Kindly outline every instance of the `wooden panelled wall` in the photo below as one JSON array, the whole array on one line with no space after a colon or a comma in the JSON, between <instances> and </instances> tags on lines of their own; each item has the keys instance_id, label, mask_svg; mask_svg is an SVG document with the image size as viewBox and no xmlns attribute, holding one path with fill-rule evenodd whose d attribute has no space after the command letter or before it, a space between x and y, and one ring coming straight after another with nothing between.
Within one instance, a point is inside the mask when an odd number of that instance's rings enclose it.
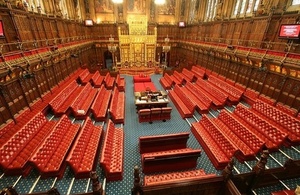
<instances>
[{"instance_id":1,"label":"wooden panelled wall","mask_svg":"<svg viewBox=\"0 0 300 195\"><path fill-rule=\"evenodd\" d=\"M94 45L91 38L92 34L92 29L83 25L84 24L74 21L66 20L28 12L0 7L0 19L3 23L4 33L5 37L0 39L0 125L1 125L21 112L26 107L31 108L33 103L39 99L43 100L46 93L52 93L53 88L60 85L60 82L70 75L81 66L90 63L90 59L95 57L95 52Z\"/></svg>"},{"instance_id":2,"label":"wooden panelled wall","mask_svg":"<svg viewBox=\"0 0 300 195\"><path fill-rule=\"evenodd\" d=\"M175 61L180 60L182 67L194 64L198 64L204 67L209 71L213 71L243 86L256 91L260 94L270 97L276 102L280 102L289 106L299 111L300 105L300 64L299 55L300 51L299 40L290 41L278 38L278 32L281 24L293 24L299 21L299 14L292 14L288 15L272 15L263 17L239 20L214 22L191 26L179 30L179 41L177 41L177 47L172 47L171 52L175 53L171 63L175 65ZM263 52L259 55L251 56L251 51L257 49ZM268 56L267 53L274 50L277 51L280 56ZM225 49L223 50L217 47L226 45L234 49ZM246 48L245 53L241 54L237 48ZM288 59L287 56L295 54L295 59ZM203 48L203 42L208 45Z\"/></svg>"},{"instance_id":3,"label":"wooden panelled wall","mask_svg":"<svg viewBox=\"0 0 300 195\"><path fill-rule=\"evenodd\" d=\"M4 23L5 38L0 39L0 84L1 88L0 99L0 124L12 118L24 108L29 106L35 101L56 86L65 78L81 66L87 64L90 69L98 69L102 67L93 65L104 62L104 54L107 50L108 39L111 35L118 42L118 25L126 29L127 24L103 24L87 27L78 22L32 13L0 7L0 19ZM185 67L189 65L198 64L208 69L224 76L244 86L255 90L270 97L276 101L281 102L296 109L300 108L299 93L300 89L299 72L299 59L292 63L286 60L272 61L264 57L252 57L248 55L236 55L234 49L232 52L216 50L214 46L202 47L196 42L202 42L213 45L223 44L236 47L259 48L266 51L275 50L283 52L287 55L293 53L300 53L298 42L289 42L285 40L278 39L279 26L284 23L296 23L299 19L299 14L281 15L270 14L265 16L211 22L180 28L175 25L157 25L158 38L156 51L161 53L165 37L170 37L171 50L168 56L170 60L169 66L174 66L176 62L180 62L180 66ZM51 50L46 58L38 54L35 61L29 61L24 58L20 62L16 61L8 67L5 56L17 53L24 57L24 52L45 47ZM34 72L35 78L22 78L23 68L28 72ZM262 64L268 69L261 69ZM77 59L71 56L76 53Z\"/></svg>"}]
</instances>

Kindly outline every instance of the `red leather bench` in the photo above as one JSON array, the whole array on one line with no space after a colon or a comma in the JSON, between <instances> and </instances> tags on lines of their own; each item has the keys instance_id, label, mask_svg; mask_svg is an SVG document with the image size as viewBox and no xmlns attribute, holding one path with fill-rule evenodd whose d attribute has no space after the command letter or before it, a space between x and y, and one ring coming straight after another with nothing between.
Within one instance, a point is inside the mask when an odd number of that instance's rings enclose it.
<instances>
[{"instance_id":1,"label":"red leather bench","mask_svg":"<svg viewBox=\"0 0 300 195\"><path fill-rule=\"evenodd\" d=\"M63 176L65 168L66 168L66 164L64 160L75 138L80 127L80 124L72 124L66 115L63 115L50 133L43 141L41 144L33 154L30 159L30 163L38 170L42 178L52 177L56 177L60 178Z\"/></svg>"},{"instance_id":2,"label":"red leather bench","mask_svg":"<svg viewBox=\"0 0 300 195\"><path fill-rule=\"evenodd\" d=\"M107 112L109 105L112 93L111 94L111 90L107 90L104 86L105 85L102 85L97 95L96 96L94 101L91 107L91 111L95 120L98 121L104 121L106 120Z\"/></svg>"},{"instance_id":3,"label":"red leather bench","mask_svg":"<svg viewBox=\"0 0 300 195\"><path fill-rule=\"evenodd\" d=\"M91 82L95 88L97 88L101 87L102 84L104 80L104 76L100 75L99 71L96 71L93 75L91 79Z\"/></svg>"},{"instance_id":4,"label":"red leather bench","mask_svg":"<svg viewBox=\"0 0 300 195\"><path fill-rule=\"evenodd\" d=\"M86 85L90 80L92 78L93 74L90 73L88 69L84 69L84 70L78 77L79 80L82 85Z\"/></svg>"},{"instance_id":5,"label":"red leather bench","mask_svg":"<svg viewBox=\"0 0 300 195\"><path fill-rule=\"evenodd\" d=\"M125 119L125 94L124 92L120 92L117 88L115 88L112 95L112 99L109 110L111 117L112 121L115 123L123 123L124 125Z\"/></svg>"},{"instance_id":6,"label":"red leather bench","mask_svg":"<svg viewBox=\"0 0 300 195\"><path fill-rule=\"evenodd\" d=\"M240 90L220 79L214 76L211 76L208 78L208 82L216 87L227 95L228 95L228 99L230 104L238 104L241 99L242 95L243 95L243 91Z\"/></svg>"},{"instance_id":7,"label":"red leather bench","mask_svg":"<svg viewBox=\"0 0 300 195\"><path fill-rule=\"evenodd\" d=\"M202 79L198 79L196 82L197 86L201 88L205 95L211 99L213 103L216 108L222 108L224 107L226 102L227 102L228 97L229 96L223 93L215 87L210 84L208 83L210 82L205 81Z\"/></svg>"},{"instance_id":8,"label":"red leather bench","mask_svg":"<svg viewBox=\"0 0 300 195\"><path fill-rule=\"evenodd\" d=\"M218 128L219 131L223 133L222 134L227 136L229 141L230 141L236 145L236 147L240 150L235 155L236 158L241 162L248 160L254 160L255 158L255 154L253 150L244 142L227 126L219 119L217 118L214 118L210 119Z\"/></svg>"},{"instance_id":9,"label":"red leather bench","mask_svg":"<svg viewBox=\"0 0 300 195\"><path fill-rule=\"evenodd\" d=\"M144 173L147 174L158 172L175 171L176 171L195 168L197 165L197 160L200 155L201 151L202 150L198 149L184 148L185 149L170 150L157 152L147 153L143 153L141 159L142 157L142 168Z\"/></svg>"},{"instance_id":10,"label":"red leather bench","mask_svg":"<svg viewBox=\"0 0 300 195\"><path fill-rule=\"evenodd\" d=\"M157 151L170 150L181 149L186 148L187 144L187 141L189 137L189 132L181 132L183 133L169 134L159 135L147 136L143 136L139 138L139 149L141 154L144 153L159 152Z\"/></svg>"},{"instance_id":11,"label":"red leather bench","mask_svg":"<svg viewBox=\"0 0 300 195\"><path fill-rule=\"evenodd\" d=\"M183 74L180 73L176 71L174 71L172 75L175 80L174 79L175 84L181 85L180 86L185 84L186 80L184 78Z\"/></svg>"},{"instance_id":12,"label":"red leather bench","mask_svg":"<svg viewBox=\"0 0 300 195\"><path fill-rule=\"evenodd\" d=\"M298 143L300 142L300 130L299 132L300 126L300 121L298 118L290 116L291 115L287 114L273 106L260 100L258 100L253 104L252 108L254 112L259 116L261 117L269 123L281 131L287 133L288 137L291 142L291 144Z\"/></svg>"},{"instance_id":13,"label":"red leather bench","mask_svg":"<svg viewBox=\"0 0 300 195\"><path fill-rule=\"evenodd\" d=\"M214 174L206 174L204 170L200 169L198 170L184 171L167 173L161 174L149 175L145 175L144 180L144 186L159 186L165 184L180 184L180 183L192 181L199 180L207 178L211 178L217 176Z\"/></svg>"},{"instance_id":14,"label":"red leather bench","mask_svg":"<svg viewBox=\"0 0 300 195\"><path fill-rule=\"evenodd\" d=\"M151 91L157 91L155 86L154 83L150 82L136 82L138 83L134 83L134 92L138 92Z\"/></svg>"},{"instance_id":15,"label":"red leather bench","mask_svg":"<svg viewBox=\"0 0 300 195\"><path fill-rule=\"evenodd\" d=\"M100 164L101 166L104 170L107 181L111 181L122 180L123 178L123 172L124 150L124 133L122 128L116 128L114 124L111 120L109 120L107 126L105 137L101 154L100 160Z\"/></svg>"},{"instance_id":16,"label":"red leather bench","mask_svg":"<svg viewBox=\"0 0 300 195\"><path fill-rule=\"evenodd\" d=\"M196 107L195 103L194 103L182 92L180 87L179 86L175 86L173 90L169 91L169 96L175 105L180 114L182 118L186 118L193 117L193 113L194 113Z\"/></svg>"},{"instance_id":17,"label":"red leather bench","mask_svg":"<svg viewBox=\"0 0 300 195\"><path fill-rule=\"evenodd\" d=\"M89 112L88 112L91 105L94 100L94 99L98 92L97 91L97 90L92 87L90 83L87 83L82 90L78 95L74 101L70 106L73 114L76 119L85 119L87 115L88 117Z\"/></svg>"},{"instance_id":18,"label":"red leather bench","mask_svg":"<svg viewBox=\"0 0 300 195\"><path fill-rule=\"evenodd\" d=\"M21 174L25 176L28 174L31 169L27 163L33 152L48 134L56 123L54 121L48 122L44 114L40 112L37 114L29 121L17 132L1 147L0 152L0 157L1 159L0 164L6 175L19 175Z\"/></svg>"},{"instance_id":19,"label":"red leather bench","mask_svg":"<svg viewBox=\"0 0 300 195\"><path fill-rule=\"evenodd\" d=\"M118 87L119 91L125 91L125 79L121 77L120 78L120 74L117 74L116 81L117 89Z\"/></svg>"},{"instance_id":20,"label":"red leather bench","mask_svg":"<svg viewBox=\"0 0 300 195\"><path fill-rule=\"evenodd\" d=\"M250 105L253 105L256 101L257 97L258 99L259 93L251 89L246 89L244 93L243 94L242 99L247 103Z\"/></svg>"},{"instance_id":21,"label":"red leather bench","mask_svg":"<svg viewBox=\"0 0 300 195\"><path fill-rule=\"evenodd\" d=\"M89 178L90 174L90 172L96 169L96 165L97 161L96 157L98 153L99 146L102 133L103 129L103 126L94 126L91 119L87 117L77 137L67 158L66 157L66 161L74 172L75 178Z\"/></svg>"},{"instance_id":22,"label":"red leather bench","mask_svg":"<svg viewBox=\"0 0 300 195\"><path fill-rule=\"evenodd\" d=\"M151 80L150 76L148 76L144 74L141 74L133 76L133 81L134 83L145 82L151 82Z\"/></svg>"},{"instance_id":23,"label":"red leather bench","mask_svg":"<svg viewBox=\"0 0 300 195\"><path fill-rule=\"evenodd\" d=\"M290 116L294 116L294 118L297 114L297 110L288 106L283 104L284 103L277 102L275 106L276 108L290 115Z\"/></svg>"},{"instance_id":24,"label":"red leather bench","mask_svg":"<svg viewBox=\"0 0 300 195\"><path fill-rule=\"evenodd\" d=\"M197 107L196 109L201 113L205 113L211 108L212 104L212 100L207 97L203 92L202 94L201 88L196 85L189 82L187 82L185 86L190 92L190 94L191 94L199 100L197 101L195 100Z\"/></svg>"},{"instance_id":25,"label":"red leather bench","mask_svg":"<svg viewBox=\"0 0 300 195\"><path fill-rule=\"evenodd\" d=\"M251 132L237 120L233 117L231 115L233 114L231 114L225 110L222 110L219 115L218 118L228 127L245 143L250 147L252 151L256 154L263 148L264 144L264 142Z\"/></svg>"},{"instance_id":26,"label":"red leather bench","mask_svg":"<svg viewBox=\"0 0 300 195\"><path fill-rule=\"evenodd\" d=\"M229 162L231 157L237 152L237 148L230 142L227 140L225 136L221 133L208 122L207 123L208 118L203 117L200 122L196 122L192 124L191 129L192 132L200 144L211 161L215 168L219 170L224 169ZM212 134L208 131L212 130ZM213 135L217 134L218 136L216 137ZM206 125L210 125L207 128Z\"/></svg>"},{"instance_id":27,"label":"red leather bench","mask_svg":"<svg viewBox=\"0 0 300 195\"><path fill-rule=\"evenodd\" d=\"M115 77L110 76L110 73L108 72L105 77L104 79L104 83L107 90L108 89L112 90L114 86L115 82Z\"/></svg>"},{"instance_id":28,"label":"red leather bench","mask_svg":"<svg viewBox=\"0 0 300 195\"><path fill-rule=\"evenodd\" d=\"M266 146L269 150L278 150L281 145L286 141L288 135L277 129L266 121L257 115L253 112L252 113L252 109L248 109L243 106L239 105L235 108L234 113L234 115L237 115L241 120L239 120L242 124L247 127L250 131L255 133L258 137L264 141ZM246 121L242 123L242 119L243 120Z\"/></svg>"},{"instance_id":29,"label":"red leather bench","mask_svg":"<svg viewBox=\"0 0 300 195\"><path fill-rule=\"evenodd\" d=\"M185 68L183 68L182 73L182 74L184 78L187 82L194 82L196 79L195 74L191 71Z\"/></svg>"},{"instance_id":30,"label":"red leather bench","mask_svg":"<svg viewBox=\"0 0 300 195\"><path fill-rule=\"evenodd\" d=\"M78 94L74 92L78 89L78 85L76 82L72 82L61 91L49 104L53 111L56 116L59 116L65 113L69 107L71 102L67 101L70 96L72 96L73 97Z\"/></svg>"},{"instance_id":31,"label":"red leather bench","mask_svg":"<svg viewBox=\"0 0 300 195\"><path fill-rule=\"evenodd\" d=\"M165 90L170 90L172 87L173 83L172 79L169 74L165 73L163 77L161 77L159 81L162 86Z\"/></svg>"},{"instance_id":32,"label":"red leather bench","mask_svg":"<svg viewBox=\"0 0 300 195\"><path fill-rule=\"evenodd\" d=\"M275 99L271 99L271 98L262 94L261 93L258 97L258 99L270 105L274 106L275 104L276 99L275 101Z\"/></svg>"},{"instance_id":33,"label":"red leather bench","mask_svg":"<svg viewBox=\"0 0 300 195\"><path fill-rule=\"evenodd\" d=\"M191 71L196 75L194 76L198 79L196 80L200 79L203 79L204 78L206 74L204 69L203 69L199 66L194 65L193 67L192 65Z\"/></svg>"}]
</instances>

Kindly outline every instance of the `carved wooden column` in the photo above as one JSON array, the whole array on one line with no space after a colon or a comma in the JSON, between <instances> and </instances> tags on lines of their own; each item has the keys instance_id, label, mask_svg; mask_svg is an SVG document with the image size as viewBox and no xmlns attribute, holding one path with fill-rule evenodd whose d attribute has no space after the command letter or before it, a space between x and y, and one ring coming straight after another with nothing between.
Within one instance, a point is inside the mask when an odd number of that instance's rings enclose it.
<instances>
[{"instance_id":1,"label":"carved wooden column","mask_svg":"<svg viewBox=\"0 0 300 195\"><path fill-rule=\"evenodd\" d=\"M131 190L131 195L142 195L143 193L142 187L141 185L139 172L139 168L140 167L136 166L134 168L134 185L132 189Z\"/></svg>"},{"instance_id":2,"label":"carved wooden column","mask_svg":"<svg viewBox=\"0 0 300 195\"><path fill-rule=\"evenodd\" d=\"M234 159L232 158L228 164L227 165L222 172L222 175L224 179L224 182L226 182L232 177L233 173L232 174L233 168L233 167L235 163Z\"/></svg>"},{"instance_id":3,"label":"carved wooden column","mask_svg":"<svg viewBox=\"0 0 300 195\"><path fill-rule=\"evenodd\" d=\"M263 150L260 159L252 169L252 173L253 171L255 174L250 180L248 183L248 187L247 191L250 192L254 185L255 186L257 184L264 173L266 164L267 164L267 159L269 155L269 151L267 150Z\"/></svg>"},{"instance_id":4,"label":"carved wooden column","mask_svg":"<svg viewBox=\"0 0 300 195\"><path fill-rule=\"evenodd\" d=\"M103 193L102 185L99 181L99 177L95 171L91 171L90 173L90 177L92 181L92 185L93 195L102 195Z\"/></svg>"}]
</instances>

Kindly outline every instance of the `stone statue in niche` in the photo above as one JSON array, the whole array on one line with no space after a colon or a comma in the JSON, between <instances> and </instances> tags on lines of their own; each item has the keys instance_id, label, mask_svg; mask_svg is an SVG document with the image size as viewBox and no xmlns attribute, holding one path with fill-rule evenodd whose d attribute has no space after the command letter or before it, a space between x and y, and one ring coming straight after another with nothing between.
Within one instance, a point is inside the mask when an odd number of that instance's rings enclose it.
<instances>
[{"instance_id":1,"label":"stone statue in niche","mask_svg":"<svg viewBox=\"0 0 300 195\"><path fill-rule=\"evenodd\" d=\"M25 10L25 8L23 2L21 0L17 0L16 3L16 7L19 9Z\"/></svg>"},{"instance_id":2,"label":"stone statue in niche","mask_svg":"<svg viewBox=\"0 0 300 195\"><path fill-rule=\"evenodd\" d=\"M95 3L95 12L97 13L99 13L104 12L102 13L112 12L113 10L113 5L111 1L112 0L96 0Z\"/></svg>"},{"instance_id":3,"label":"stone statue in niche","mask_svg":"<svg viewBox=\"0 0 300 195\"><path fill-rule=\"evenodd\" d=\"M90 13L89 6L89 1L88 0L84 0L85 7L86 13Z\"/></svg>"},{"instance_id":4,"label":"stone statue in niche","mask_svg":"<svg viewBox=\"0 0 300 195\"><path fill-rule=\"evenodd\" d=\"M257 11L258 15L262 15L266 12L264 3L265 2L261 1L258 7Z\"/></svg>"},{"instance_id":5,"label":"stone statue in niche","mask_svg":"<svg viewBox=\"0 0 300 195\"><path fill-rule=\"evenodd\" d=\"M158 14L163 15L175 15L175 0L166 0L166 1L165 5L160 6L158 9Z\"/></svg>"},{"instance_id":6,"label":"stone statue in niche","mask_svg":"<svg viewBox=\"0 0 300 195\"><path fill-rule=\"evenodd\" d=\"M180 11L180 16L184 16L185 12L185 7L186 3L185 0L182 0Z\"/></svg>"},{"instance_id":7,"label":"stone statue in niche","mask_svg":"<svg viewBox=\"0 0 300 195\"><path fill-rule=\"evenodd\" d=\"M217 5L216 10L216 14L215 18L217 19L221 19L222 17L222 7L223 3L221 2L220 1Z\"/></svg>"},{"instance_id":8,"label":"stone statue in niche","mask_svg":"<svg viewBox=\"0 0 300 195\"><path fill-rule=\"evenodd\" d=\"M145 13L145 9L146 1L144 0L129 0L128 3L128 12L135 13Z\"/></svg>"},{"instance_id":9,"label":"stone statue in niche","mask_svg":"<svg viewBox=\"0 0 300 195\"><path fill-rule=\"evenodd\" d=\"M62 12L60 8L60 4L59 6L60 2L60 0L56 0L54 1L55 5L55 11L57 16L62 16Z\"/></svg>"}]
</instances>

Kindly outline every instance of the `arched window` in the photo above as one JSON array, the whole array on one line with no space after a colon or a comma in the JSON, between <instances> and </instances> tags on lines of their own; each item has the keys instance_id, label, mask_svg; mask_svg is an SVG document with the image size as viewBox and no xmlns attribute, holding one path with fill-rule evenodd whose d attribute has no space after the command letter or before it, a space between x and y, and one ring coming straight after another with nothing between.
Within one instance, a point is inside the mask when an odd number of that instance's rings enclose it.
<instances>
[{"instance_id":1,"label":"arched window","mask_svg":"<svg viewBox=\"0 0 300 195\"><path fill-rule=\"evenodd\" d=\"M293 0L292 3L292 5L299 5L300 4L300 0Z\"/></svg>"},{"instance_id":2,"label":"arched window","mask_svg":"<svg viewBox=\"0 0 300 195\"><path fill-rule=\"evenodd\" d=\"M251 15L252 13L252 11L256 11L258 7L260 0L237 0L234 8L233 15L237 17L247 15Z\"/></svg>"},{"instance_id":3,"label":"arched window","mask_svg":"<svg viewBox=\"0 0 300 195\"><path fill-rule=\"evenodd\" d=\"M209 21L213 19L216 15L216 9L218 4L218 0L208 0L207 5L206 17L206 21Z\"/></svg>"}]
</instances>

